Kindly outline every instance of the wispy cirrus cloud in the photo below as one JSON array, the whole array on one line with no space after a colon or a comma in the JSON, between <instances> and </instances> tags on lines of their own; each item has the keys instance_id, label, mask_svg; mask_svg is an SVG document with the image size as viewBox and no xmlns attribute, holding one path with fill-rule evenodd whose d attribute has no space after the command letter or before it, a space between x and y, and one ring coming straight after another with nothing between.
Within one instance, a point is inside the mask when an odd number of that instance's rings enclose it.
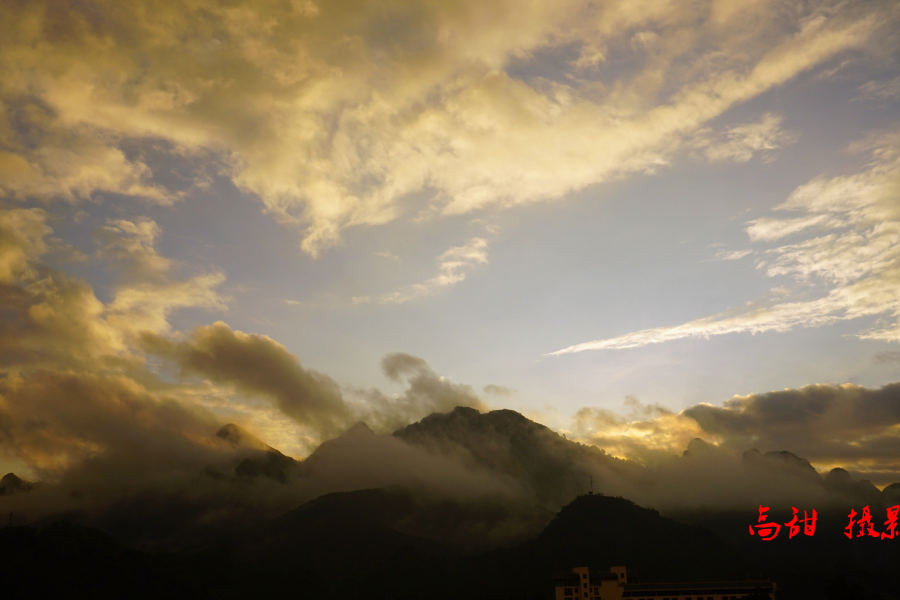
<instances>
[{"instance_id":1,"label":"wispy cirrus cloud","mask_svg":"<svg viewBox=\"0 0 900 600\"><path fill-rule=\"evenodd\" d=\"M740 163L747 162L757 155L761 155L766 162L773 160L773 152L797 141L798 137L795 133L780 128L784 117L771 113L764 113L757 122L736 125L718 134L706 131L702 132L693 144L712 162L732 161Z\"/></svg>"},{"instance_id":2,"label":"wispy cirrus cloud","mask_svg":"<svg viewBox=\"0 0 900 600\"><path fill-rule=\"evenodd\" d=\"M870 99L888 100L900 98L900 77L896 77L888 80L880 80L870 81L859 87L859 89L863 96Z\"/></svg>"},{"instance_id":3,"label":"wispy cirrus cloud","mask_svg":"<svg viewBox=\"0 0 900 600\"><path fill-rule=\"evenodd\" d=\"M828 178L820 177L796 189L775 211L801 216L765 217L750 222L746 230L752 242L770 242L805 233L813 236L801 241L768 249L756 267L771 277L786 277L824 291L817 299L805 300L779 294L673 327L660 327L570 346L549 354L558 355L590 350L631 348L691 337L708 338L713 336L744 332L787 331L796 327L813 327L869 316L882 316L882 324L856 334L861 338L900 342L900 217L900 147L894 134L868 141L863 147L872 157L865 169L857 174Z\"/></svg>"},{"instance_id":4,"label":"wispy cirrus cloud","mask_svg":"<svg viewBox=\"0 0 900 600\"><path fill-rule=\"evenodd\" d=\"M452 247L444 252L437 258L438 266L438 274L422 282L409 285L390 293L377 297L377 301L384 304L402 304L420 298L429 296L445 288L451 287L465 280L467 273L478 266L488 264L488 242L482 238L476 237L469 240L465 245ZM373 301L369 296L353 297L354 304L367 303Z\"/></svg>"},{"instance_id":5,"label":"wispy cirrus cloud","mask_svg":"<svg viewBox=\"0 0 900 600\"><path fill-rule=\"evenodd\" d=\"M728 251L724 250L717 252L716 257L717 260L731 261L738 260L754 253L753 249L745 249L743 250L738 250Z\"/></svg>"}]
</instances>

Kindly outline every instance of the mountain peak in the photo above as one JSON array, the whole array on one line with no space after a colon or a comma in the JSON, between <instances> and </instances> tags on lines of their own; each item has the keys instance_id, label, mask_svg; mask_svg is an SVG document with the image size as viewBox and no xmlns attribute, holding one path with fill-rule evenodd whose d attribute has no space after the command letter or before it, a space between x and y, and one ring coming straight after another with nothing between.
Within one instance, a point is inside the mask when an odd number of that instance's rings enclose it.
<instances>
[{"instance_id":1,"label":"mountain peak","mask_svg":"<svg viewBox=\"0 0 900 600\"><path fill-rule=\"evenodd\" d=\"M687 448L683 453L682 457L701 457L710 455L712 451L709 444L700 438L692 438L688 444Z\"/></svg>"},{"instance_id":2,"label":"mountain peak","mask_svg":"<svg viewBox=\"0 0 900 600\"><path fill-rule=\"evenodd\" d=\"M761 468L791 476L796 476L818 485L822 485L822 478L809 461L788 451L769 451L764 454L754 448L743 452L741 462L744 467Z\"/></svg>"},{"instance_id":3,"label":"mountain peak","mask_svg":"<svg viewBox=\"0 0 900 600\"><path fill-rule=\"evenodd\" d=\"M358 422L352 426L345 432L344 432L343 436L374 436L375 434L367 424L363 422Z\"/></svg>"},{"instance_id":4,"label":"mountain peak","mask_svg":"<svg viewBox=\"0 0 900 600\"><path fill-rule=\"evenodd\" d=\"M228 423L220 428L216 434L217 437L229 443L236 448L248 448L265 451L272 450L272 448L236 424Z\"/></svg>"},{"instance_id":5,"label":"mountain peak","mask_svg":"<svg viewBox=\"0 0 900 600\"><path fill-rule=\"evenodd\" d=\"M543 507L560 506L588 488L591 475L598 489L603 489L602 472L625 470L634 464L608 456L600 449L570 441L543 425L535 422L513 410L497 410L484 413L470 407L458 407L448 413L435 413L394 432L394 436L410 444L426 448L431 451L460 457L473 466L485 468L518 479L534 492L534 500Z\"/></svg>"},{"instance_id":6,"label":"mountain peak","mask_svg":"<svg viewBox=\"0 0 900 600\"><path fill-rule=\"evenodd\" d=\"M11 472L0 478L0 495L5 495L20 492L25 492L29 491L34 487L34 483L22 479L13 473Z\"/></svg>"}]
</instances>

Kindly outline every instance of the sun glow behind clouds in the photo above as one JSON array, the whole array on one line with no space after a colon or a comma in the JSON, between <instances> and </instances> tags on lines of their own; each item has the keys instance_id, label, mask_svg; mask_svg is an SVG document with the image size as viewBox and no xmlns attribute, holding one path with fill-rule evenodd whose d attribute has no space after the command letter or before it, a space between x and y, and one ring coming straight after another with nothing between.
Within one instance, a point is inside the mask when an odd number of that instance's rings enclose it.
<instances>
[{"instance_id":1,"label":"sun glow behind clouds","mask_svg":"<svg viewBox=\"0 0 900 600\"><path fill-rule=\"evenodd\" d=\"M807 139L785 108L751 105L806 73L830 77L851 60L877 53L897 23L892 3L811 3L541 0L524 5L516 1L264 2L101 2L7 2L0 6L0 280L4 295L0 313L0 417L11 419L12 442L0 448L48 476L119 446L134 461L146 454L176 462L155 436L184 451L225 419L238 421L297 457L363 419L380 433L457 405L488 408L474 388L439 375L422 358L397 351L416 345L445 358L453 352L472 374L488 347L527 363L546 348L507 341L568 317L568 300L540 305L549 269L537 260L510 260L494 222L511 207L573 198L573 193L601 182L675 170L680 159L697 161L705 168L771 166ZM779 280L769 296L674 327L628 326L633 333L564 348L551 354L638 347L670 340L745 332L784 331L877 315L882 321L859 338L900 341L900 230L898 137L884 136L859 143L854 151L867 162L856 174L824 174L797 188L776 210L745 224L748 243L719 249L707 266L742 268L754 263L761 279ZM748 441L734 425L771 398L801 404L814 395L834 397L820 424L828 434L842 434L835 416L859 398L880 408L893 391L822 386L734 398L723 408L698 403L680 412L635 401L626 417L596 406L579 409L565 431L612 453L648 462L679 453L697 435L733 449ZM208 191L209 214L234 210L220 195L223 189L286 226L306 254L221 265L225 254L166 243L166 215L176 221ZM85 276L76 276L47 258L68 243L53 237L70 205L97 211L93 229L79 240ZM331 353L345 363L349 345L367 352L376 376L402 388L393 393L308 367ZM403 239L414 228L456 227L462 220L490 227L394 245L378 240L352 246L351 234L386 230ZM895 75L853 88L861 98L886 103L897 97ZM463 294L480 286L485 298L504 286L484 286L487 272L499 280L518 267L527 275L501 291L496 305ZM515 379L516 394L485 379L476 386L497 401L515 402L532 391ZM340 295L309 274L339 253L328 276L350 282ZM359 277L361 255L379 258L379 276ZM593 308L572 318L582 323L623 316ZM269 295L292 307L291 317L267 314ZM415 251L427 265L413 277L400 272ZM329 321L310 298L321 293L341 322ZM855 464L899 468L872 451ZM231 216L227 236L243 237L247 218ZM651 370L637 361L629 367L629 386ZM511 325L517 304L540 306ZM177 177L160 174L166 161L180 165ZM453 315L426 312L439 298ZM867 420L864 435L891 437ZM539 255L568 235L568 230L534 251ZM581 285L595 274L584 270L570 277ZM394 268L390 285L372 281ZM809 438L806 450L814 456L820 440ZM271 317L264 333L248 328ZM554 388L551 402L571 402ZM620 260L614 247L603 259Z\"/></svg>"}]
</instances>

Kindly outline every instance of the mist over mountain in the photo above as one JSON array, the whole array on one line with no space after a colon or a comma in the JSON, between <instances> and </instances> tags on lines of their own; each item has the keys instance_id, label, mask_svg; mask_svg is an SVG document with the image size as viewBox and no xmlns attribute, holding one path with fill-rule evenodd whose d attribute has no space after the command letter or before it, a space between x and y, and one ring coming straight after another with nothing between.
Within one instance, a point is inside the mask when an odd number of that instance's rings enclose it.
<instances>
[{"instance_id":1,"label":"mist over mountain","mask_svg":"<svg viewBox=\"0 0 900 600\"><path fill-rule=\"evenodd\" d=\"M0 496L4 495L8 495L30 491L34 487L34 483L26 481L19 477L13 473L7 473L0 481Z\"/></svg>"},{"instance_id":2,"label":"mist over mountain","mask_svg":"<svg viewBox=\"0 0 900 600\"><path fill-rule=\"evenodd\" d=\"M3 479L0 505L23 522L52 518L54 514L76 516L84 522L103 526L132 543L197 544L222 532L252 526L324 494L385 487L410 490L422 506L448 502L470 515L494 514L490 526L445 526L460 539L431 535L458 547L466 538L473 548L510 544L537 533L550 515L592 486L595 492L626 497L668 515L688 515L700 510L725 511L744 510L751 516L759 503L775 507L810 506L823 510L866 505L884 507L898 495L894 485L882 492L866 480L855 480L848 471L836 467L823 478L808 461L787 451L760 452L753 448L738 456L695 438L682 455L651 466L609 456L600 449L570 440L511 410L481 411L460 406L449 413L436 413L387 435L376 434L362 422L323 444L302 462L286 456L233 423L208 436L207 464L195 463L194 471L174 479L147 478L128 495L117 489L115 481L99 481L91 472L109 470L116 455L101 456L60 480L33 487L12 473ZM471 516L472 524L487 517Z\"/></svg>"},{"instance_id":3,"label":"mist over mountain","mask_svg":"<svg viewBox=\"0 0 900 600\"><path fill-rule=\"evenodd\" d=\"M592 476L598 489L604 489L604 480L640 477L640 468L632 462L609 456L601 449L568 440L558 433L511 410L497 410L482 414L473 408L457 407L450 413L434 414L394 432L395 437L433 453L458 457L466 465L485 469L511 477L522 484L530 496L539 504L556 507L569 502L574 496L588 491Z\"/></svg>"},{"instance_id":4,"label":"mist over mountain","mask_svg":"<svg viewBox=\"0 0 900 600\"><path fill-rule=\"evenodd\" d=\"M207 579L214 597L229 598L255 584L275 598L282 589L299 589L337 599L363 593L375 581L386 590L406 589L396 581L411 581L405 572L414 569L453 581L442 598L512 593L542 597L553 571L581 564L626 564L652 578L733 577L751 571L768 572L785 582L785 598L804 598L809 577L795 574L786 566L810 568L822 582L844 563L869 573L875 589L884 590L897 583L888 575L900 545L886 540L847 540L842 534L849 509L869 505L877 518L900 497L897 483L881 490L837 467L822 477L807 460L788 451L746 450L739 456L695 438L682 455L652 466L612 457L598 448L574 442L515 412L504 409L485 413L459 406L449 413L436 413L385 436L360 423L323 444L302 462L287 456L233 423L207 436L211 461L180 482L160 479L127 496L105 483L95 490L86 470L57 482L31 484L10 473L1 480L0 508L12 512L16 525L73 522L107 531L131 546L177 551L178 568ZM819 512L816 538L779 539L763 546L746 528L756 522L758 505L769 506L773 519L788 520L792 506ZM339 564L355 573L353 581L335 588ZM595 495L585 495L592 478Z\"/></svg>"}]
</instances>

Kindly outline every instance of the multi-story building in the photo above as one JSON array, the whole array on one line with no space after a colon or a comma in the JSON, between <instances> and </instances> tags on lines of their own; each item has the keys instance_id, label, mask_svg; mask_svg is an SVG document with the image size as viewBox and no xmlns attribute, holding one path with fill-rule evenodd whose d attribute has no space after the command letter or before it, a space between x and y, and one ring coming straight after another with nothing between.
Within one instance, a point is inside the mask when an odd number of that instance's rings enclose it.
<instances>
[{"instance_id":1,"label":"multi-story building","mask_svg":"<svg viewBox=\"0 0 900 600\"><path fill-rule=\"evenodd\" d=\"M559 573L555 579L555 600L736 600L752 594L765 594L770 600L774 600L776 584L768 579L751 579L740 581L654 583L629 582L626 566L611 567L608 573L591 573L588 567L574 567L571 573Z\"/></svg>"}]
</instances>

